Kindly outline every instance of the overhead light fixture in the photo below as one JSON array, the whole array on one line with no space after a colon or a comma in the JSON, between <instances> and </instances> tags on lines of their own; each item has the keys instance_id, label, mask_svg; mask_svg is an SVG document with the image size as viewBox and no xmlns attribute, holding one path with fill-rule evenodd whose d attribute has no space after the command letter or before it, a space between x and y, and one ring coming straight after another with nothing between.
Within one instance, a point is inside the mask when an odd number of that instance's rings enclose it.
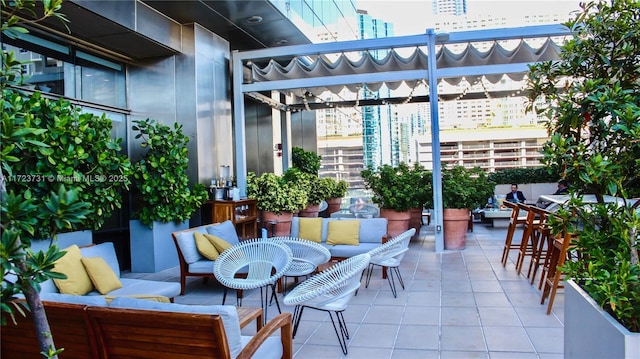
<instances>
[{"instance_id":1,"label":"overhead light fixture","mask_svg":"<svg viewBox=\"0 0 640 359\"><path fill-rule=\"evenodd\" d=\"M257 24L262 22L263 20L264 19L260 16L256 15L252 16L251 16L245 19L245 22L248 24Z\"/></svg>"},{"instance_id":2,"label":"overhead light fixture","mask_svg":"<svg viewBox=\"0 0 640 359\"><path fill-rule=\"evenodd\" d=\"M276 41L276 45L286 45L288 42L289 41L285 39L281 39Z\"/></svg>"}]
</instances>

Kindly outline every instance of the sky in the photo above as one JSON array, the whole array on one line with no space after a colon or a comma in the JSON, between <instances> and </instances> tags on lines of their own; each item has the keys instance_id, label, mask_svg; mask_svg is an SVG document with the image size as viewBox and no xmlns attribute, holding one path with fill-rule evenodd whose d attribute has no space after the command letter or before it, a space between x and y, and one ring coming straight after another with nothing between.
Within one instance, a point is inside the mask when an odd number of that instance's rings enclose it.
<instances>
[{"instance_id":1,"label":"sky","mask_svg":"<svg viewBox=\"0 0 640 359\"><path fill-rule=\"evenodd\" d=\"M367 10L369 15L393 23L395 30L395 36L412 35L424 33L428 27L432 27L432 2L423 0L398 0L394 1L384 0L358 0L358 4L361 9ZM548 11L555 9L569 12L578 8L579 0L480 0L467 0L467 11L469 16L476 16L484 13L495 14L501 13L512 14L522 14L524 10L529 13Z\"/></svg>"}]
</instances>

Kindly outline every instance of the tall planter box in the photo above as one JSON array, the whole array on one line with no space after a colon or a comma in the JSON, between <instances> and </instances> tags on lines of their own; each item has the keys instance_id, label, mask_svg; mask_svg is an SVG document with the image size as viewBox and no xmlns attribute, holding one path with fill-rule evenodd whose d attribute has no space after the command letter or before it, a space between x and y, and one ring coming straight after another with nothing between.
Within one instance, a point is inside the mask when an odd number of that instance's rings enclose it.
<instances>
[{"instance_id":1,"label":"tall planter box","mask_svg":"<svg viewBox=\"0 0 640 359\"><path fill-rule=\"evenodd\" d=\"M609 314L601 309L593 299L574 280L570 280L565 283L564 346L564 358L604 358L611 359L622 358L627 359L640 358L640 333L631 332L625 328Z\"/></svg>"},{"instance_id":2,"label":"tall planter box","mask_svg":"<svg viewBox=\"0 0 640 359\"><path fill-rule=\"evenodd\" d=\"M138 273L155 273L179 265L177 251L171 235L172 232L188 229L189 225L188 221L180 223L171 222L167 223L154 222L152 229L143 224L138 220L130 220L130 239L131 261L131 271Z\"/></svg>"}]
</instances>

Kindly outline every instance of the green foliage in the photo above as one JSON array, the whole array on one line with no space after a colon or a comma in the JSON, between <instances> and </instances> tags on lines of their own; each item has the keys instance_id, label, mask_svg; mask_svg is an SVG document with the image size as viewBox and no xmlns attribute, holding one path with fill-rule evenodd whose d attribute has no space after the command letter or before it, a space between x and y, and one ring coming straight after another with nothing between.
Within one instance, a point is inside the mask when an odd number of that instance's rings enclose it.
<instances>
[{"instance_id":1,"label":"green foliage","mask_svg":"<svg viewBox=\"0 0 640 359\"><path fill-rule=\"evenodd\" d=\"M536 167L534 168L515 168L499 170L488 174L489 179L497 184L528 183L544 183L557 182L561 178L557 171L553 171L552 167Z\"/></svg>"},{"instance_id":2,"label":"green foliage","mask_svg":"<svg viewBox=\"0 0 640 359\"><path fill-rule=\"evenodd\" d=\"M325 177L321 179L322 185L327 188L327 196L325 199L337 198L341 198L345 196L349 187L348 181L342 180L337 180L332 177Z\"/></svg>"},{"instance_id":3,"label":"green foliage","mask_svg":"<svg viewBox=\"0 0 640 359\"><path fill-rule=\"evenodd\" d=\"M543 163L548 166L556 166L573 186L597 195L608 193L610 188L617 192L624 188L633 196L640 194L640 188L629 185L637 182L640 172L640 93L640 83L638 79L640 71L640 31L637 26L640 15L640 2L628 0L589 2L575 19L567 24L574 32L574 37L563 46L559 61L542 63L532 66L528 84L532 106L536 99L546 100L534 110L549 117L547 125L551 138L543 147Z\"/></svg>"},{"instance_id":4,"label":"green foliage","mask_svg":"<svg viewBox=\"0 0 640 359\"><path fill-rule=\"evenodd\" d=\"M640 3L632 0L613 0L587 3L568 25L574 32L574 37L563 46L560 61L541 63L531 67L528 86L531 108L542 103L535 110L549 117L548 128L551 138L543 147L544 165L559 167L578 193L594 193L599 204L584 204L577 198L569 203L566 211L557 213L559 219L554 222L554 230L558 231L567 223L580 223L568 229L576 233L575 250L582 254L579 260L567 264L564 269L569 277L584 281L584 288L600 305L630 330L639 332L640 300L638 249L640 241L638 213L636 208L604 204L604 196L609 195L627 199L640 195L640 37Z\"/></svg>"},{"instance_id":5,"label":"green foliage","mask_svg":"<svg viewBox=\"0 0 640 359\"><path fill-rule=\"evenodd\" d=\"M495 183L489 179L485 171L479 167L475 167L470 169L460 166L447 167L443 166L442 171L442 199L444 208L462 208L475 209L485 204L488 197L492 197L495 187Z\"/></svg>"},{"instance_id":6,"label":"green foliage","mask_svg":"<svg viewBox=\"0 0 640 359\"><path fill-rule=\"evenodd\" d=\"M315 175L301 172L301 178L294 181L289 181L293 184L297 184L301 188L306 191L307 195L307 204L314 205L318 205L324 200L328 197L330 188L327 187L325 182ZM291 170L295 170L295 168L291 168L285 172L285 180L287 175Z\"/></svg>"},{"instance_id":7,"label":"green foliage","mask_svg":"<svg viewBox=\"0 0 640 359\"><path fill-rule=\"evenodd\" d=\"M143 158L133 166L133 182L140 197L140 202L134 216L142 222L152 228L154 220L164 223L173 222L185 222L207 200L208 194L204 185L196 184L190 190L188 172L188 151L187 146L189 138L183 134L181 125L174 123L173 128L151 119L134 121L133 130L140 132L134 137L137 139L142 138L141 147L148 149Z\"/></svg>"},{"instance_id":8,"label":"green foliage","mask_svg":"<svg viewBox=\"0 0 640 359\"><path fill-rule=\"evenodd\" d=\"M306 151L299 147L292 147L292 159L293 167L300 169L302 172L318 176L317 175L320 167L321 156L319 156L313 151Z\"/></svg>"},{"instance_id":9,"label":"green foliage","mask_svg":"<svg viewBox=\"0 0 640 359\"><path fill-rule=\"evenodd\" d=\"M423 167L416 163L412 168L405 163L401 163L396 167L388 165L383 165L377 170L371 167L361 171L360 175L363 179L365 183L365 187L373 192L372 201L380 206L380 208L396 210L397 211L406 211L412 208L421 208L425 202L429 190L425 186L425 172Z\"/></svg>"},{"instance_id":10,"label":"green foliage","mask_svg":"<svg viewBox=\"0 0 640 359\"><path fill-rule=\"evenodd\" d=\"M260 176L256 176L255 172L249 172L247 176L247 197L257 199L257 208L262 211L271 212L278 214L285 212L296 212L306 207L308 200L307 193L304 189L292 182L287 181L283 176L278 176L273 173L264 173ZM292 172L289 176L293 176Z\"/></svg>"},{"instance_id":11,"label":"green foliage","mask_svg":"<svg viewBox=\"0 0 640 359\"><path fill-rule=\"evenodd\" d=\"M90 203L81 201L76 188L67 190L63 184L58 184L56 192L52 192L43 199L36 199L30 190L17 194L13 191L3 193L1 212L3 226L0 264L3 272L2 297L2 311L12 315L13 311L9 303L18 293L26 293L31 290L39 291L39 283L51 278L66 278L61 274L53 272L53 266L55 261L64 255L55 244L50 246L46 252L33 252L30 248L36 229L44 223L48 223L50 227L48 230L54 237L57 230L72 228L73 224L86 220L87 214L91 213L89 209Z\"/></svg>"},{"instance_id":12,"label":"green foliage","mask_svg":"<svg viewBox=\"0 0 640 359\"><path fill-rule=\"evenodd\" d=\"M46 251L32 252L30 248L32 238L44 238L43 233L54 239L56 232L62 229L69 229L78 224L86 224L90 214L89 203L82 201L80 189L72 183L68 191L62 183L53 184L49 192L40 192L35 188L36 195L32 194L31 186L19 186L17 191L5 192L18 179L42 179L39 167L33 172L21 173L12 171L16 162L21 162L27 150L56 152L57 148L50 148L51 144L42 142L38 136L46 136L48 128L30 123L39 111L22 111L24 101L9 86L22 85L25 79L21 72L21 65L12 52L1 51L2 63L0 81L2 120L2 151L0 179L1 229L0 264L2 268L1 302L2 326L6 317L13 318L16 312L24 316L24 308L14 300L18 293L23 293L28 305L27 309L33 308L34 324L40 351L44 357L55 359L62 349L56 349L39 295L39 284L50 278L63 278L64 276L52 271L55 261L64 254L54 244ZM28 32L20 23L36 23L48 18L56 18L64 22L66 18L60 12L62 0L24 0L7 2L2 0L2 21L1 28L2 36L14 37ZM67 114L55 107L44 111L53 117ZM30 15L33 20L25 20L18 17L18 13ZM12 153L17 148L24 152ZM57 158L51 157L55 166ZM11 172L12 177L4 177Z\"/></svg>"},{"instance_id":13,"label":"green foliage","mask_svg":"<svg viewBox=\"0 0 640 359\"><path fill-rule=\"evenodd\" d=\"M569 231L579 234L575 246L569 249L575 258L579 254L584 260L566 261L563 270L569 277L577 279L582 286L604 310L612 314L627 328L633 332L640 332L640 266L633 263L631 250L637 250L638 237L637 228L640 228L640 214L627 206L619 206L614 203L602 203L586 205L575 199L570 205L570 210L564 210L556 214L556 228L565 222L570 224Z\"/></svg>"},{"instance_id":14,"label":"green foliage","mask_svg":"<svg viewBox=\"0 0 640 359\"><path fill-rule=\"evenodd\" d=\"M99 117L92 114L82 113L66 99L51 100L43 97L37 92L29 96L8 88L3 91L3 97L0 101L2 126L2 173L6 182L6 190L18 193L28 190L32 191L36 207L40 206L48 197L49 192L56 190L61 183L78 193L80 201L91 203L90 213L85 220L75 223L66 230L87 229L98 229L116 208L121 208L122 192L129 184L130 163L126 155L121 152L121 139L111 140L111 120L103 115ZM36 238L50 238L52 234L49 230L56 227L48 223L53 217L44 217L37 227L35 233Z\"/></svg>"}]
</instances>

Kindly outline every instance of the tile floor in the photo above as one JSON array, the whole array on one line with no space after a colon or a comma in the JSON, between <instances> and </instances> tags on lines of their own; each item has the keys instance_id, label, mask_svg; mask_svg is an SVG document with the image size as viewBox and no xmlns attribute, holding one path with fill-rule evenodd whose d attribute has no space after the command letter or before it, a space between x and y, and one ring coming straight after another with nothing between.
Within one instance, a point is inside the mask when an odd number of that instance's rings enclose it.
<instances>
[{"instance_id":1,"label":"tile floor","mask_svg":"<svg viewBox=\"0 0 640 359\"><path fill-rule=\"evenodd\" d=\"M406 286L405 290L399 289L397 299L392 296L388 283L381 278L380 269L374 272L369 289L362 286L344 313L350 335L348 343L348 355L343 355L327 313L306 309L294 341L294 354L296 359L379 358L389 359L468 358L512 359L527 358L563 358L563 292L559 290L551 315L546 315L546 305L539 305L541 295L536 285L532 286L524 275L517 276L514 267L516 251L512 251L508 265L504 269L500 261L506 229L497 229L476 222L473 232L468 233L465 250L434 253L433 225L423 227L420 234L412 239L409 252L405 257L400 268ZM179 304L220 304L222 300L222 286L212 281L204 285L201 279L192 278L188 280L186 295L174 299ZM127 276L149 279L178 281L179 271L177 267L159 273L151 274L123 274ZM260 291L246 292L243 305L259 307ZM268 318L274 316L277 312L275 304L269 308ZM242 330L249 335L256 331L253 325ZM283 305L282 310L292 312L294 308ZM235 304L233 294L226 304ZM517 231L514 238L520 238L522 231Z\"/></svg>"}]
</instances>

